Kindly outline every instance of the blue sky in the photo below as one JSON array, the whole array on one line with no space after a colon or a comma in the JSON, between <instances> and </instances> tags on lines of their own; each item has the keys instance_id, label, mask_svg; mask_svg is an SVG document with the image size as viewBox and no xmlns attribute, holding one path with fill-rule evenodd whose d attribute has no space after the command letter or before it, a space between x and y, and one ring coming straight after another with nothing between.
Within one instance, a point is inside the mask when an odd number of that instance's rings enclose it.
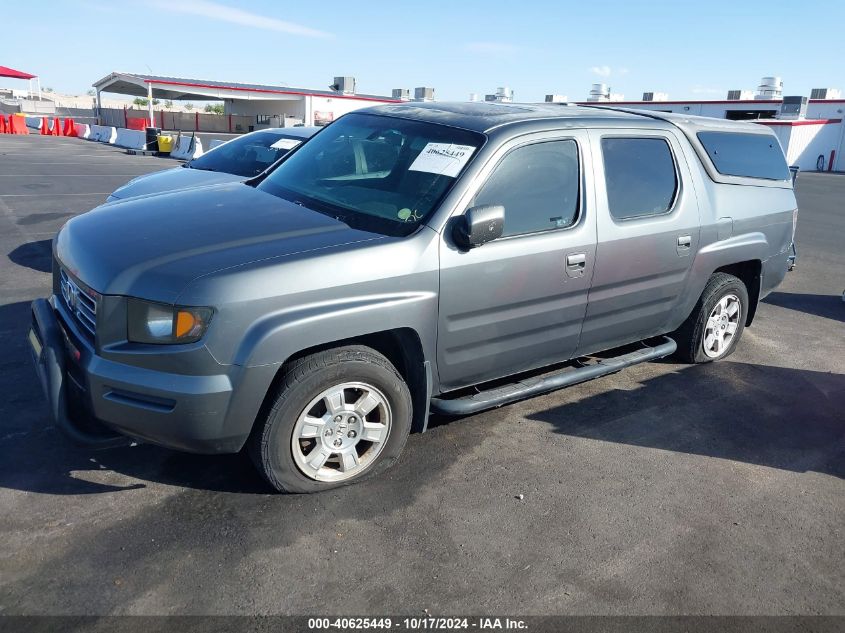
<instances>
[{"instance_id":1,"label":"blue sky","mask_svg":"<svg viewBox=\"0 0 845 633\"><path fill-rule=\"evenodd\" d=\"M497 86L510 85L519 101L540 101L546 93L566 94L572 101L586 98L591 82L604 82L628 98L639 98L644 90L665 91L674 99L722 99L730 88L754 89L763 75L778 74L784 78L786 94L808 94L812 87L845 87L843 57L845 2L791 2L746 0L698 2L536 1L511 2L465 0L412 2L371 0L364 2L324 0L305 2L210 0L143 0L102 2L68 1L38 3L31 12L19 3L5 7L1 64L40 75L43 84L63 93L83 94L94 81L117 69L161 75L324 88L335 75L355 75L359 91L387 95L394 87L434 86L439 100L466 100L470 92L492 93ZM0 79L0 85L24 88L25 83Z\"/></svg>"}]
</instances>

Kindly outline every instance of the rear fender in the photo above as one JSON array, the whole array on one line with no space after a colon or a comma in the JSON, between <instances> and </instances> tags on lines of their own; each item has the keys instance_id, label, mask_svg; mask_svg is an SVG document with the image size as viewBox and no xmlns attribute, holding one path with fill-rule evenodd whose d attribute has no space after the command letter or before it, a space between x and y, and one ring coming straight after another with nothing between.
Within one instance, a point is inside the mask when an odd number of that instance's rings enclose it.
<instances>
[{"instance_id":1,"label":"rear fender","mask_svg":"<svg viewBox=\"0 0 845 633\"><path fill-rule=\"evenodd\" d=\"M711 243L699 249L693 261L689 281L679 303L679 308L667 325L666 331L675 331L692 312L709 279L716 270L740 262L754 260L765 261L769 256L771 248L764 234L760 232L750 232ZM758 297L750 297L755 304Z\"/></svg>"}]
</instances>

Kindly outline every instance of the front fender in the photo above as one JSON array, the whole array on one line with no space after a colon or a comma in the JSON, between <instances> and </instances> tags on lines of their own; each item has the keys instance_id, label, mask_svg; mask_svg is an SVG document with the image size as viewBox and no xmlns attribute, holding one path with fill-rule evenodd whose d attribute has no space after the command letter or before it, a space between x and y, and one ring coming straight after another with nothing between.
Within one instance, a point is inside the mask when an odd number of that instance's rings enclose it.
<instances>
[{"instance_id":1,"label":"front fender","mask_svg":"<svg viewBox=\"0 0 845 633\"><path fill-rule=\"evenodd\" d=\"M435 292L401 292L353 297L296 306L265 315L249 327L235 355L234 363L247 367L280 364L292 356L306 349L379 332L407 328L417 332L427 361L434 358L438 300Z\"/></svg>"}]
</instances>

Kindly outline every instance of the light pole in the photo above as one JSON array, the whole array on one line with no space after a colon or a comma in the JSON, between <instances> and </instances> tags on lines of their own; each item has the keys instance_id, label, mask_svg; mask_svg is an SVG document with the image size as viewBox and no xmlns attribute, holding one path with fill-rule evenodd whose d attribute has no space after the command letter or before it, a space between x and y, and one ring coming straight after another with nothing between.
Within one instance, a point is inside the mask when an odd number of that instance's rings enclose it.
<instances>
[{"instance_id":1,"label":"light pole","mask_svg":"<svg viewBox=\"0 0 845 633\"><path fill-rule=\"evenodd\" d=\"M148 105L149 123L149 127L155 127L154 117L153 102L153 95L152 82L148 82Z\"/></svg>"}]
</instances>

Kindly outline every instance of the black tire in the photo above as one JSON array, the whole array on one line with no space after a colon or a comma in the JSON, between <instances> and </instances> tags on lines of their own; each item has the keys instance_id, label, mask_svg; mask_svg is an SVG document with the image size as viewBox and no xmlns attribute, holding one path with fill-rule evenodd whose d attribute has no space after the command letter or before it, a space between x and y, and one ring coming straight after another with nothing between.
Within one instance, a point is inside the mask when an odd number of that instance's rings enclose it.
<instances>
[{"instance_id":1,"label":"black tire","mask_svg":"<svg viewBox=\"0 0 845 633\"><path fill-rule=\"evenodd\" d=\"M715 273L710 277L700 298L692 312L679 329L670 335L676 342L678 347L674 357L688 363L704 363L725 358L734 352L743 332L750 304L747 290L743 282L735 276L725 273ZM725 349L717 358L709 357L704 350L704 338L708 318L718 302L729 294L739 299L741 313L738 319L737 328Z\"/></svg>"},{"instance_id":2,"label":"black tire","mask_svg":"<svg viewBox=\"0 0 845 633\"><path fill-rule=\"evenodd\" d=\"M401 376L388 359L369 347L355 345L321 351L291 362L283 371L266 414L257 420L248 444L248 450L255 465L272 487L280 492L299 493L311 493L359 482L388 468L399 456L406 442L411 428L413 408L409 389ZM343 481L321 481L306 475L297 464L293 454L292 437L297 421L308 404L326 389L346 382L357 382L369 384L383 394L390 408L391 418L388 435L381 450L367 467L359 474Z\"/></svg>"}]
</instances>

